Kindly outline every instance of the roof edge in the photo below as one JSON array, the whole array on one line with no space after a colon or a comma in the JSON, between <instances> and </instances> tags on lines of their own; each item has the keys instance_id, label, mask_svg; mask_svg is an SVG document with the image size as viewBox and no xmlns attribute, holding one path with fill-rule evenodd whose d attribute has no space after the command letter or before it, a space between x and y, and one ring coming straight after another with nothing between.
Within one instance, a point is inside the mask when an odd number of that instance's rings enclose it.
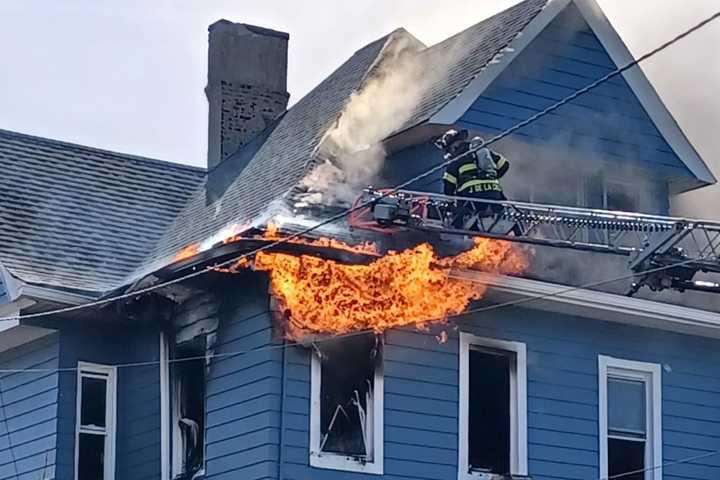
<instances>
[{"instance_id":1,"label":"roof edge","mask_svg":"<svg viewBox=\"0 0 720 480\"><path fill-rule=\"evenodd\" d=\"M639 65L637 65L621 73L652 121L676 154L698 180L707 185L716 183L717 179L691 143ZM620 67L636 60L631 53L598 4L596 0L571 0L588 24L613 61Z\"/></svg>"},{"instance_id":2,"label":"roof edge","mask_svg":"<svg viewBox=\"0 0 720 480\"><path fill-rule=\"evenodd\" d=\"M427 123L449 125L456 123L478 96L488 88L491 83L495 81L504 70L544 29L560 12L569 5L572 0L550 0L518 34L513 40L496 51L491 60L484 66L482 71L455 97L442 107L425 122ZM503 56L503 61L493 62L499 54Z\"/></svg>"},{"instance_id":3,"label":"roof edge","mask_svg":"<svg viewBox=\"0 0 720 480\"><path fill-rule=\"evenodd\" d=\"M202 167L198 167L166 160L162 160L115 151L85 145L51 138L38 136L0 128L0 136L5 135L39 142L52 144L69 148L73 148L95 153L106 154L125 157L125 158L141 162L164 166L199 173L206 173L206 169Z\"/></svg>"}]
</instances>

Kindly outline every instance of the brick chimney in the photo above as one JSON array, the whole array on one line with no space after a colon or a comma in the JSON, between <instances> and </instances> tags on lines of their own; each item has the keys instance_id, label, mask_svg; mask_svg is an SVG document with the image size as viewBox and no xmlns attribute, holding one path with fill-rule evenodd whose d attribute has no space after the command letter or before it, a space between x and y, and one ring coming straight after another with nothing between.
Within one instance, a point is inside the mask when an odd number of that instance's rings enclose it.
<instances>
[{"instance_id":1,"label":"brick chimney","mask_svg":"<svg viewBox=\"0 0 720 480\"><path fill-rule=\"evenodd\" d=\"M212 169L243 146L250 142L271 123L273 119L285 111L289 97L287 90L287 51L289 34L251 25L234 23L226 20L221 20L209 26L208 83L205 89L209 104L208 169Z\"/></svg>"}]
</instances>

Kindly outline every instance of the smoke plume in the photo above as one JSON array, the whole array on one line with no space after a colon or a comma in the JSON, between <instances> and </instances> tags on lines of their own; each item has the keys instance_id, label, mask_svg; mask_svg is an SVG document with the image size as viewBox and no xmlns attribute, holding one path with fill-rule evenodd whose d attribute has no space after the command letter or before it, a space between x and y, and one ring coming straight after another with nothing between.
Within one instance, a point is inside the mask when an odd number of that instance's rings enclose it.
<instances>
[{"instance_id":1,"label":"smoke plume","mask_svg":"<svg viewBox=\"0 0 720 480\"><path fill-rule=\"evenodd\" d=\"M420 99L428 80L416 54L425 46L403 29L391 33L384 48L361 88L352 94L333 127L327 132L316 154L316 159L320 162L303 180L301 185L306 192L300 196L300 202L305 204L348 205L362 188L366 187L379 172L385 157L385 150L381 144L382 140L400 128L407 122Z\"/></svg>"}]
</instances>

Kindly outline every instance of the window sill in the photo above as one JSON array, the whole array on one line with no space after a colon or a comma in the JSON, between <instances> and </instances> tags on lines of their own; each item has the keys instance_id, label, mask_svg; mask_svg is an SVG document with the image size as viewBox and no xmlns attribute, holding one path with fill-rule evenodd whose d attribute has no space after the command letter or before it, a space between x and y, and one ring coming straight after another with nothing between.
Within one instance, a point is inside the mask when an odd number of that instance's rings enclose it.
<instances>
[{"instance_id":1,"label":"window sill","mask_svg":"<svg viewBox=\"0 0 720 480\"><path fill-rule=\"evenodd\" d=\"M328 453L316 453L312 452L310 455L310 464L312 467L319 468L371 474L379 475L383 475L383 468L382 461L364 462L356 458Z\"/></svg>"}]
</instances>

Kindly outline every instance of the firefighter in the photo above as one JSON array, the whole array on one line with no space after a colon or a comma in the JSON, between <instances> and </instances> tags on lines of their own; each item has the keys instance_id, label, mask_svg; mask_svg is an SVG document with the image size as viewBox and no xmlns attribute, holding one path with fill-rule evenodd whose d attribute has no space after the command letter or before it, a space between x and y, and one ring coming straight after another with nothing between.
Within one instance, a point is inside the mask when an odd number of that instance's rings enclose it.
<instances>
[{"instance_id":1,"label":"firefighter","mask_svg":"<svg viewBox=\"0 0 720 480\"><path fill-rule=\"evenodd\" d=\"M482 138L476 136L468 141L469 133L464 129L460 130L450 129L436 141L436 146L443 151L445 160L460 157L447 166L443 175L444 193L448 195L493 200L506 200L499 181L509 169L509 161L503 156L487 148L476 149L484 142ZM456 219L453 223L455 228L469 229L471 227L464 225L465 217L476 212L472 203L460 201L455 215ZM487 208L491 214L498 214L502 208L497 205L492 205ZM513 231L516 235L520 234L519 226L514 226Z\"/></svg>"},{"instance_id":2,"label":"firefighter","mask_svg":"<svg viewBox=\"0 0 720 480\"><path fill-rule=\"evenodd\" d=\"M453 195L494 200L506 200L499 181L509 169L509 161L503 156L486 148L482 148L467 155L461 156L470 150L476 148L484 142L481 137L475 137L468 141L468 131L463 129L459 131L452 129L445 133L435 144L445 152L445 159L461 157L447 166L443 175L444 191L445 195Z\"/></svg>"}]
</instances>

